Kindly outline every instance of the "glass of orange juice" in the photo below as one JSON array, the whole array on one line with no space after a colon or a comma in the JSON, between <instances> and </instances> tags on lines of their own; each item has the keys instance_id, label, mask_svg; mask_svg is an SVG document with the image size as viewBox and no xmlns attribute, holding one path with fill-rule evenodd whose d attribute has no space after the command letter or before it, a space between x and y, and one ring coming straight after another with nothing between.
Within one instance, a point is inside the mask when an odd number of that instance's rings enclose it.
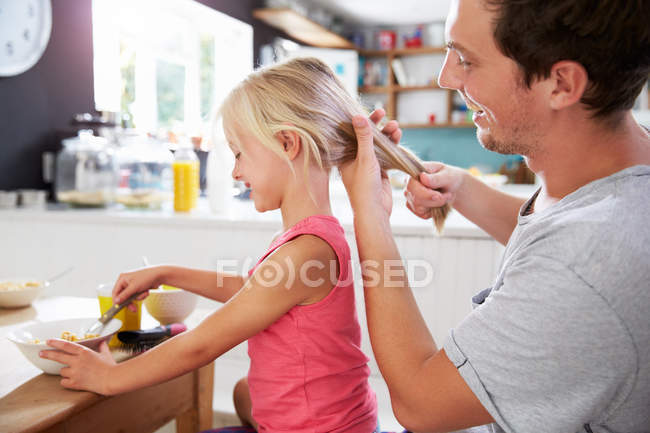
<instances>
[{"instance_id":1,"label":"glass of orange juice","mask_svg":"<svg viewBox=\"0 0 650 433\"><path fill-rule=\"evenodd\" d=\"M193 149L186 146L182 146L175 152L175 159L172 165L174 176L174 207L175 211L187 212L196 207L199 190L199 161Z\"/></svg>"},{"instance_id":2,"label":"glass of orange juice","mask_svg":"<svg viewBox=\"0 0 650 433\"><path fill-rule=\"evenodd\" d=\"M141 326L142 308L142 301L138 300L133 301L137 308L136 312L131 311L129 308L125 307L114 316L116 318L122 321L122 327L117 331L134 330L139 330ZM97 288L97 294L99 302L100 314L104 314L107 310L113 306L112 294L113 284L107 284L100 284ZM109 347L117 347L121 344L117 338L117 332L109 342Z\"/></svg>"}]
</instances>

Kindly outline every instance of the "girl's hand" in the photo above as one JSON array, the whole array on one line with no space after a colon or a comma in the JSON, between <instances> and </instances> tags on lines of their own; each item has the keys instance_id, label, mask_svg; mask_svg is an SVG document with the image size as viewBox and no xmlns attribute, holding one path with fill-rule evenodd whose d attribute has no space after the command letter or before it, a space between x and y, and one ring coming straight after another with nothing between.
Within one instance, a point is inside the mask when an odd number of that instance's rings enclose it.
<instances>
[{"instance_id":1,"label":"girl's hand","mask_svg":"<svg viewBox=\"0 0 650 433\"><path fill-rule=\"evenodd\" d=\"M59 362L66 365L61 371L61 385L66 388L91 391L99 394L110 395L109 371L116 365L105 341L100 344L99 353L79 344L57 339L47 341L47 345L58 350L44 350L39 353L40 357Z\"/></svg>"},{"instance_id":2,"label":"girl's hand","mask_svg":"<svg viewBox=\"0 0 650 433\"><path fill-rule=\"evenodd\" d=\"M164 267L160 266L152 266L120 274L116 282L112 291L113 302L117 304L123 301L135 293L142 293L136 299L141 300L145 299L148 295L150 289L158 288ZM133 311L137 308L133 303L127 307Z\"/></svg>"},{"instance_id":3,"label":"girl's hand","mask_svg":"<svg viewBox=\"0 0 650 433\"><path fill-rule=\"evenodd\" d=\"M356 212L379 212L383 218L389 219L392 208L392 194L391 187L386 174L381 170L375 154L372 133L368 120L362 115L353 116L352 122L357 137L358 147L356 159L340 168L341 175L349 197L352 208Z\"/></svg>"},{"instance_id":4,"label":"girl's hand","mask_svg":"<svg viewBox=\"0 0 650 433\"><path fill-rule=\"evenodd\" d=\"M447 203L453 203L462 187L466 172L458 167L450 166L437 162L424 162L426 172L420 174L419 179L410 178L404 193L407 201L407 208L420 218L427 219L431 218L431 208L441 207Z\"/></svg>"}]
</instances>

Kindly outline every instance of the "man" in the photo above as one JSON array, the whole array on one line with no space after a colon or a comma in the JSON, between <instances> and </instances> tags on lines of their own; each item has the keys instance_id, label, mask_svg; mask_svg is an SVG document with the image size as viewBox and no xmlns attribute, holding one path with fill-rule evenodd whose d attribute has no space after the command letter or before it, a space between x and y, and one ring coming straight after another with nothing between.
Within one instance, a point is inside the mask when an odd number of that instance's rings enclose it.
<instances>
[{"instance_id":1,"label":"man","mask_svg":"<svg viewBox=\"0 0 650 433\"><path fill-rule=\"evenodd\" d=\"M367 318L374 355L389 388L394 412L403 426L414 431L447 431L487 424L493 432L650 432L650 137L633 119L630 109L650 74L650 6L642 0L453 0L446 24L448 50L439 80L441 86L458 90L474 113L478 139L484 147L500 153L520 153L541 181L541 189L527 202L493 190L457 168L431 162L418 180L410 180L406 193L409 208L418 216L428 218L429 208L448 203L507 247L495 283L472 298L476 308L449 336L440 350L428 331L404 276L396 288L394 261L401 263L389 226L391 195L373 153L367 120L358 116L353 119L359 143L357 159L341 171L355 214L355 233L364 270ZM402 133L392 121L384 131L397 141Z\"/></svg>"}]
</instances>

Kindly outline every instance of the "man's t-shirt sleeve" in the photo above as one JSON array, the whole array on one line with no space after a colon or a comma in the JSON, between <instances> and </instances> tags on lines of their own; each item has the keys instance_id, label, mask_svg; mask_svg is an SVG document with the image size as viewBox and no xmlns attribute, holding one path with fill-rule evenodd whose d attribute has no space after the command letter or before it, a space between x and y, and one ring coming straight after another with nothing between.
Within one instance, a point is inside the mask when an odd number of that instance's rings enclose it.
<instances>
[{"instance_id":1,"label":"man's t-shirt sleeve","mask_svg":"<svg viewBox=\"0 0 650 433\"><path fill-rule=\"evenodd\" d=\"M587 422L605 418L629 393L627 376L636 370L636 353L627 330L605 300L591 287L564 265L552 258L531 255L510 264L501 284L451 333L444 346L447 355L470 387L501 428L507 432L578 432Z\"/></svg>"}]
</instances>

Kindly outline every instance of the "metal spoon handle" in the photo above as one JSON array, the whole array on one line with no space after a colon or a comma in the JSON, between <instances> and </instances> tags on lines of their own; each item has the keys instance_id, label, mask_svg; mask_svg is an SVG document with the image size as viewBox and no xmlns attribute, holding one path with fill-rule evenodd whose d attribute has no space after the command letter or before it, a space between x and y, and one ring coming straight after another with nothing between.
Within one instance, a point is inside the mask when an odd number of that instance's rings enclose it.
<instances>
[{"instance_id":1,"label":"metal spoon handle","mask_svg":"<svg viewBox=\"0 0 650 433\"><path fill-rule=\"evenodd\" d=\"M62 277L74 269L74 266L71 266L69 267L63 271L53 276L46 280L49 283L51 283L56 280Z\"/></svg>"},{"instance_id":2,"label":"metal spoon handle","mask_svg":"<svg viewBox=\"0 0 650 433\"><path fill-rule=\"evenodd\" d=\"M128 298L124 301L119 304L115 304L110 308L99 318L99 322L105 324L109 321L120 311L126 306L130 304L134 300L142 293L138 292L133 294Z\"/></svg>"},{"instance_id":3,"label":"metal spoon handle","mask_svg":"<svg viewBox=\"0 0 650 433\"><path fill-rule=\"evenodd\" d=\"M104 325L110 321L114 316L126 306L134 300L141 293L137 292L132 295L124 301L119 304L114 305L110 308L96 321L88 328L82 334L94 334L98 331L102 329Z\"/></svg>"}]
</instances>

